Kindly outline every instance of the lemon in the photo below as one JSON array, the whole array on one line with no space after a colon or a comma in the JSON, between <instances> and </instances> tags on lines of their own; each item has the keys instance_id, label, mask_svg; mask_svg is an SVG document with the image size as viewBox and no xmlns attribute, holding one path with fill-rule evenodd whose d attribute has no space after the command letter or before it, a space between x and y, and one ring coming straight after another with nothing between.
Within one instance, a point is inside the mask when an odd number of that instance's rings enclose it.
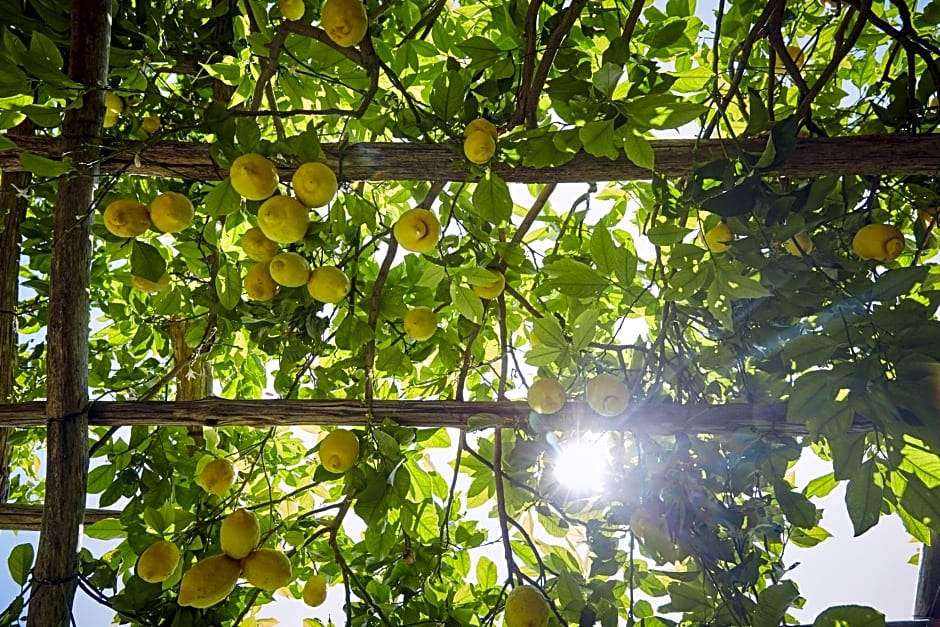
<instances>
[{"instance_id":1,"label":"lemon","mask_svg":"<svg viewBox=\"0 0 940 627\"><path fill-rule=\"evenodd\" d=\"M131 199L121 199L111 202L104 210L104 221L106 229L115 236L126 238L136 237L144 233L151 225L150 215L147 207L138 201Z\"/></svg>"},{"instance_id":2,"label":"lemon","mask_svg":"<svg viewBox=\"0 0 940 627\"><path fill-rule=\"evenodd\" d=\"M265 201L259 208L257 219L258 225L266 237L275 242L286 244L294 243L300 241L306 233L309 221L308 210L295 198L288 196L275 196Z\"/></svg>"},{"instance_id":3,"label":"lemon","mask_svg":"<svg viewBox=\"0 0 940 627\"><path fill-rule=\"evenodd\" d=\"M811 253L814 248L813 241L809 235L801 232L788 240L784 245L784 249L791 255L801 257L805 254Z\"/></svg>"},{"instance_id":4,"label":"lemon","mask_svg":"<svg viewBox=\"0 0 940 627\"><path fill-rule=\"evenodd\" d=\"M231 166L229 174L231 184L234 190L243 197L249 200L263 200L272 196L277 189L279 182L278 172L274 164L264 156L256 153L247 153L235 159Z\"/></svg>"},{"instance_id":5,"label":"lemon","mask_svg":"<svg viewBox=\"0 0 940 627\"><path fill-rule=\"evenodd\" d=\"M220 544L223 552L230 557L237 560L247 557L260 544L260 525L256 515L251 510L239 509L224 517L220 529Z\"/></svg>"},{"instance_id":6,"label":"lemon","mask_svg":"<svg viewBox=\"0 0 940 627\"><path fill-rule=\"evenodd\" d=\"M313 162L304 164L297 168L292 178L292 184L295 196L306 206L314 208L324 206L332 200L336 193L338 185L336 177L332 170L323 163Z\"/></svg>"},{"instance_id":7,"label":"lemon","mask_svg":"<svg viewBox=\"0 0 940 627\"><path fill-rule=\"evenodd\" d=\"M174 543L166 540L161 540L149 545L140 556L137 565L137 573L140 578L149 583L160 583L169 578L175 571L180 559L180 551Z\"/></svg>"},{"instance_id":8,"label":"lemon","mask_svg":"<svg viewBox=\"0 0 940 627\"><path fill-rule=\"evenodd\" d=\"M223 458L219 458L211 461L205 466L196 479L196 483L208 493L214 495L221 496L228 492L234 484L236 475L236 471L233 463L227 459Z\"/></svg>"},{"instance_id":9,"label":"lemon","mask_svg":"<svg viewBox=\"0 0 940 627\"><path fill-rule=\"evenodd\" d=\"M498 131L495 125L483 118L477 118L468 124L464 131L464 138L468 137L472 133L478 131L482 131L488 134L495 142L498 138Z\"/></svg>"},{"instance_id":10,"label":"lemon","mask_svg":"<svg viewBox=\"0 0 940 627\"><path fill-rule=\"evenodd\" d=\"M414 252L423 253L432 250L438 243L441 232L441 225L434 213L429 210L421 208L415 208L406 211L400 216L393 227L393 234L398 244L407 250Z\"/></svg>"},{"instance_id":11,"label":"lemon","mask_svg":"<svg viewBox=\"0 0 940 627\"><path fill-rule=\"evenodd\" d=\"M241 248L250 259L261 262L269 261L277 254L278 248L278 244L265 236L262 230L258 227L252 227L243 234L240 241Z\"/></svg>"},{"instance_id":12,"label":"lemon","mask_svg":"<svg viewBox=\"0 0 940 627\"><path fill-rule=\"evenodd\" d=\"M179 606L189 606L197 608L206 608L218 603L231 593L235 586L241 571L240 563L223 554L208 557L199 561L183 574L178 600Z\"/></svg>"},{"instance_id":13,"label":"lemon","mask_svg":"<svg viewBox=\"0 0 940 627\"><path fill-rule=\"evenodd\" d=\"M801 47L796 45L790 45L786 47L787 54L793 61L797 68L802 68L804 59L803 53ZM787 74L786 67L782 61L778 59L775 65L775 73L781 75Z\"/></svg>"},{"instance_id":14,"label":"lemon","mask_svg":"<svg viewBox=\"0 0 940 627\"><path fill-rule=\"evenodd\" d=\"M327 0L322 7L321 16L321 25L331 39L337 44L344 47L350 47L358 45L365 36L368 26L368 17L364 4L359 0Z\"/></svg>"},{"instance_id":15,"label":"lemon","mask_svg":"<svg viewBox=\"0 0 940 627\"><path fill-rule=\"evenodd\" d=\"M109 128L113 127L119 122L119 113L106 109L103 120L103 128Z\"/></svg>"},{"instance_id":16,"label":"lemon","mask_svg":"<svg viewBox=\"0 0 940 627\"><path fill-rule=\"evenodd\" d=\"M136 288L147 293L153 294L158 293L165 289L169 286L170 278L168 274L165 271L157 281L152 281L140 276L134 275L131 276L132 285Z\"/></svg>"},{"instance_id":17,"label":"lemon","mask_svg":"<svg viewBox=\"0 0 940 627\"><path fill-rule=\"evenodd\" d=\"M272 591L287 585L291 579L291 563L284 553L275 549L261 548L254 551L241 561L243 571L245 579L254 586L267 591Z\"/></svg>"},{"instance_id":18,"label":"lemon","mask_svg":"<svg viewBox=\"0 0 940 627\"><path fill-rule=\"evenodd\" d=\"M244 290L249 299L260 301L269 301L274 297L278 289L278 285L271 276L269 270L270 262L262 262L249 269L244 280Z\"/></svg>"},{"instance_id":19,"label":"lemon","mask_svg":"<svg viewBox=\"0 0 940 627\"><path fill-rule=\"evenodd\" d=\"M155 115L148 115L142 119L141 124L142 129L149 134L155 133L161 128L162 124L161 118Z\"/></svg>"},{"instance_id":20,"label":"lemon","mask_svg":"<svg viewBox=\"0 0 940 627\"><path fill-rule=\"evenodd\" d=\"M629 404L630 396L629 388L625 385L621 379L610 374L601 373L588 382L585 389L586 401L593 411L602 416L616 416L624 412Z\"/></svg>"},{"instance_id":21,"label":"lemon","mask_svg":"<svg viewBox=\"0 0 940 627\"><path fill-rule=\"evenodd\" d=\"M124 102L122 98L111 91L106 91L104 99L106 113L112 113L116 116L124 111Z\"/></svg>"},{"instance_id":22,"label":"lemon","mask_svg":"<svg viewBox=\"0 0 940 627\"><path fill-rule=\"evenodd\" d=\"M505 277L501 271L493 269L486 269L493 277L493 282L487 285L472 285L471 288L480 298L487 299L495 299L502 293L505 287Z\"/></svg>"},{"instance_id":23,"label":"lemon","mask_svg":"<svg viewBox=\"0 0 940 627\"><path fill-rule=\"evenodd\" d=\"M305 6L303 0L278 0L278 6L282 16L288 20L294 21L299 20L303 17L305 10Z\"/></svg>"},{"instance_id":24,"label":"lemon","mask_svg":"<svg viewBox=\"0 0 940 627\"><path fill-rule=\"evenodd\" d=\"M320 574L314 574L307 579L304 586L302 594L303 601L308 605L312 607L316 607L320 605L325 601L327 594L327 582L325 577Z\"/></svg>"},{"instance_id":25,"label":"lemon","mask_svg":"<svg viewBox=\"0 0 940 627\"><path fill-rule=\"evenodd\" d=\"M337 303L343 300L349 292L351 288L350 280L342 270L333 266L322 266L312 270L307 283L307 290L312 299L326 303Z\"/></svg>"},{"instance_id":26,"label":"lemon","mask_svg":"<svg viewBox=\"0 0 940 627\"><path fill-rule=\"evenodd\" d=\"M557 379L550 378L537 379L529 388L527 395L527 402L530 408L534 411L541 414L554 414L561 410L565 404L565 390Z\"/></svg>"},{"instance_id":27,"label":"lemon","mask_svg":"<svg viewBox=\"0 0 940 627\"><path fill-rule=\"evenodd\" d=\"M514 588L507 596L504 615L504 627L544 627L548 624L548 620L550 608L546 599L538 589L530 585L522 585Z\"/></svg>"},{"instance_id":28,"label":"lemon","mask_svg":"<svg viewBox=\"0 0 940 627\"><path fill-rule=\"evenodd\" d=\"M351 431L343 429L336 429L328 434L319 444L319 455L320 463L328 470L333 473L344 473L354 466L359 457L360 447L358 437Z\"/></svg>"},{"instance_id":29,"label":"lemon","mask_svg":"<svg viewBox=\"0 0 940 627\"><path fill-rule=\"evenodd\" d=\"M185 195L175 192L165 192L155 197L149 206L150 218L154 225L160 230L167 233L177 233L191 225L194 217L194 209L191 201Z\"/></svg>"},{"instance_id":30,"label":"lemon","mask_svg":"<svg viewBox=\"0 0 940 627\"><path fill-rule=\"evenodd\" d=\"M852 242L853 251L861 258L866 260L889 261L896 259L904 249L905 243L903 233L894 226L887 224L874 223L864 226L856 232Z\"/></svg>"},{"instance_id":31,"label":"lemon","mask_svg":"<svg viewBox=\"0 0 940 627\"><path fill-rule=\"evenodd\" d=\"M708 249L713 253L721 253L727 251L730 247L730 242L734 241L734 235L729 225L725 223L720 223L706 232L704 235L704 241Z\"/></svg>"},{"instance_id":32,"label":"lemon","mask_svg":"<svg viewBox=\"0 0 940 627\"><path fill-rule=\"evenodd\" d=\"M494 138L487 132L483 130L476 130L468 134L465 139L463 148L466 158L472 162L478 164L483 164L490 160L495 153L496 145Z\"/></svg>"},{"instance_id":33,"label":"lemon","mask_svg":"<svg viewBox=\"0 0 940 627\"><path fill-rule=\"evenodd\" d=\"M307 284L310 274L310 266L306 259L298 253L290 252L283 252L272 258L269 265L269 270L271 278L277 283L285 287L299 287Z\"/></svg>"},{"instance_id":34,"label":"lemon","mask_svg":"<svg viewBox=\"0 0 940 627\"><path fill-rule=\"evenodd\" d=\"M437 321L435 313L429 307L416 307L408 311L404 319L403 323L405 334L409 337L417 341L423 341L428 339L433 336L437 328Z\"/></svg>"}]
</instances>

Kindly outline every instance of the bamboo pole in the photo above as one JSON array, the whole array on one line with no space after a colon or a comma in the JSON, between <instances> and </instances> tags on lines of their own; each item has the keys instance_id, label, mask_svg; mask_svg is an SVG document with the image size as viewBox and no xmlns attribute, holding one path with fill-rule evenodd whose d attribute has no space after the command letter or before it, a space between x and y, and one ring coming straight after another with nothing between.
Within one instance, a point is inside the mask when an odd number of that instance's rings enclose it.
<instances>
[{"instance_id":1,"label":"bamboo pole","mask_svg":"<svg viewBox=\"0 0 940 627\"><path fill-rule=\"evenodd\" d=\"M801 177L853 174L870 176L893 175L936 175L940 170L940 134L913 135L861 136L798 139L790 160L767 172L771 174ZM358 143L347 145L327 144L323 146L327 164L345 180L385 181L470 180L474 177L456 145L404 143ZM223 179L228 173L216 165L211 157L208 145L176 142L142 142L114 141L105 144L102 171L143 176L171 177L211 181ZM494 162L492 170L507 182L538 183L650 179L651 171L636 166L624 157L613 160L595 157L582 152L562 166L537 168ZM721 159L739 157L742 151L759 155L766 146L767 138L751 138L737 142L730 140L655 140L651 142L659 175L679 177L692 174L696 166ZM21 149L45 157L58 158L71 152L62 148L56 138L12 138ZM0 169L11 172L23 171L17 151L0 152ZM289 178L293 169L281 168L282 177Z\"/></svg>"},{"instance_id":2,"label":"bamboo pole","mask_svg":"<svg viewBox=\"0 0 940 627\"><path fill-rule=\"evenodd\" d=\"M47 439L46 492L36 560L32 575L27 627L63 627L72 623L72 604L77 585L79 528L84 518L88 463L88 358L89 290L92 243L93 202L97 178L104 109L104 93L100 86L106 84L110 44L111 0L71 0L71 35L68 77L87 89L81 107L67 109L62 128L62 148L72 157L74 174L59 182L55 205L50 275L47 338L47 392L46 413Z\"/></svg>"}]
</instances>

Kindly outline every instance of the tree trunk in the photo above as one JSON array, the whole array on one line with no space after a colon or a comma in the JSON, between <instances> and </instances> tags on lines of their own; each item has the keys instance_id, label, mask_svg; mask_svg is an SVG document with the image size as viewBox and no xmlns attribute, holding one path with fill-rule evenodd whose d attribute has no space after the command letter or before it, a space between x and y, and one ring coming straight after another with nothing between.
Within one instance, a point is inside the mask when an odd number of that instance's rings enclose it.
<instances>
[{"instance_id":1,"label":"tree trunk","mask_svg":"<svg viewBox=\"0 0 940 627\"><path fill-rule=\"evenodd\" d=\"M71 608L77 584L77 551L80 526L84 517L88 460L88 363L89 290L94 193L97 179L104 109L104 94L101 86L107 83L110 36L111 0L72 0L69 78L87 87L81 107L67 110L62 129L62 149L72 157L75 169L72 176L60 181L56 199L50 275L50 293L47 334L47 435L46 494L27 622L28 627L63 627L71 623Z\"/></svg>"},{"instance_id":2,"label":"tree trunk","mask_svg":"<svg viewBox=\"0 0 940 627\"><path fill-rule=\"evenodd\" d=\"M934 627L940 625L940 533L931 532L931 544L923 547L921 557L914 613L915 617L929 619L929 626Z\"/></svg>"},{"instance_id":3,"label":"tree trunk","mask_svg":"<svg viewBox=\"0 0 940 627\"><path fill-rule=\"evenodd\" d=\"M935 175L940 169L940 133L914 136L865 136L799 139L788 161L770 170L767 174L800 177L852 174L871 176L910 175ZM341 146L330 144L323 145L327 164L345 180L383 181L388 180L432 181L436 180L463 181L475 178L456 145L401 143L359 143ZM162 142L147 146L139 142L111 142L105 150L103 170L134 175L184 178L203 180L220 180L228 174L213 162L208 145ZM540 183L643 180L651 178L650 170L638 167L622 156L616 160L594 157L582 152L564 165L545 168L518 166L497 162L491 168L507 182ZM665 176L689 176L697 165L740 155L742 151L759 155L766 146L767 138L753 138L737 142L730 140L651 140L656 162L656 172ZM24 150L47 157L57 157L63 152L55 138L31 138L16 142ZM0 167L6 171L22 171L17 151L0 152ZM286 179L293 173L291 168L281 168L282 177Z\"/></svg>"},{"instance_id":4,"label":"tree trunk","mask_svg":"<svg viewBox=\"0 0 940 627\"><path fill-rule=\"evenodd\" d=\"M0 174L0 263L0 403L7 403L13 400L18 352L17 306L18 302L20 241L20 225L26 212L27 200L23 194L28 188L31 178L29 173L7 173ZM9 496L11 448L8 441L13 429L0 426L0 503L6 502ZM27 121L11 130L10 135L15 137L32 134L31 124Z\"/></svg>"}]
</instances>

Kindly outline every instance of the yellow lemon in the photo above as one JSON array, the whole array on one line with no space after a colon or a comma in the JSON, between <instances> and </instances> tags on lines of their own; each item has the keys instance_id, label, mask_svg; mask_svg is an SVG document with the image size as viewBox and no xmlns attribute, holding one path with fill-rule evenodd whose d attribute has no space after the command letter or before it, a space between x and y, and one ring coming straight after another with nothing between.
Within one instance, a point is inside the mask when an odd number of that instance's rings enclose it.
<instances>
[{"instance_id":1,"label":"yellow lemon","mask_svg":"<svg viewBox=\"0 0 940 627\"><path fill-rule=\"evenodd\" d=\"M228 492L234 484L236 476L236 471L233 463L227 459L223 458L219 458L211 461L203 468L196 480L197 485L203 488L206 492L217 496L221 496Z\"/></svg>"},{"instance_id":2,"label":"yellow lemon","mask_svg":"<svg viewBox=\"0 0 940 627\"><path fill-rule=\"evenodd\" d=\"M868 260L889 261L896 259L904 249L905 243L903 233L893 225L876 223L864 226L855 233L852 244L853 250L860 258Z\"/></svg>"},{"instance_id":3,"label":"yellow lemon","mask_svg":"<svg viewBox=\"0 0 940 627\"><path fill-rule=\"evenodd\" d=\"M106 113L112 113L116 116L122 112L124 108L124 103L122 98L111 91L107 91L104 98Z\"/></svg>"},{"instance_id":4,"label":"yellow lemon","mask_svg":"<svg viewBox=\"0 0 940 627\"><path fill-rule=\"evenodd\" d=\"M241 248L250 259L261 262L269 261L277 254L278 248L278 244L265 236L262 230L258 227L252 227L243 234L240 241Z\"/></svg>"},{"instance_id":5,"label":"yellow lemon","mask_svg":"<svg viewBox=\"0 0 940 627\"><path fill-rule=\"evenodd\" d=\"M269 301L274 297L278 289L278 285L271 276L269 269L270 262L263 262L257 264L248 270L244 280L244 290L249 299L260 301Z\"/></svg>"},{"instance_id":6,"label":"yellow lemon","mask_svg":"<svg viewBox=\"0 0 940 627\"><path fill-rule=\"evenodd\" d=\"M488 134L495 142L498 138L498 131L495 125L488 120L481 118L477 118L468 124L464 131L464 138L477 131L482 131Z\"/></svg>"},{"instance_id":7,"label":"yellow lemon","mask_svg":"<svg viewBox=\"0 0 940 627\"><path fill-rule=\"evenodd\" d=\"M175 192L166 192L157 196L151 203L149 208L151 221L160 230L167 233L177 233L191 225L194 217L194 209L191 201L185 195Z\"/></svg>"},{"instance_id":8,"label":"yellow lemon","mask_svg":"<svg viewBox=\"0 0 940 627\"><path fill-rule=\"evenodd\" d=\"M291 252L285 252L279 254L272 258L269 264L269 269L270 275L275 282L285 287L299 287L306 284L310 275L310 268L309 264L305 258L297 253Z\"/></svg>"},{"instance_id":9,"label":"yellow lemon","mask_svg":"<svg viewBox=\"0 0 940 627\"><path fill-rule=\"evenodd\" d=\"M630 391L621 379L610 374L601 373L588 382L585 389L585 397L588 404L594 412L602 416L617 416L625 411L630 401Z\"/></svg>"},{"instance_id":10,"label":"yellow lemon","mask_svg":"<svg viewBox=\"0 0 940 627\"><path fill-rule=\"evenodd\" d=\"M141 554L137 564L137 573L140 578L149 583L160 583L169 578L175 571L180 559L180 551L174 543L166 540L161 540L152 544Z\"/></svg>"},{"instance_id":11,"label":"yellow lemon","mask_svg":"<svg viewBox=\"0 0 940 627\"><path fill-rule=\"evenodd\" d=\"M138 201L130 199L121 199L111 202L104 210L104 222L107 230L116 236L126 238L136 237L144 233L151 225L150 215L147 207Z\"/></svg>"},{"instance_id":12,"label":"yellow lemon","mask_svg":"<svg viewBox=\"0 0 940 627\"><path fill-rule=\"evenodd\" d=\"M223 552L230 557L237 560L247 557L260 544L260 525L256 515L252 511L244 509L238 509L225 517L221 523L220 532L220 544Z\"/></svg>"},{"instance_id":13,"label":"yellow lemon","mask_svg":"<svg viewBox=\"0 0 940 627\"><path fill-rule=\"evenodd\" d=\"M788 240L784 245L784 249L791 255L801 257L805 254L811 253L814 248L813 241L809 235L801 232Z\"/></svg>"},{"instance_id":14,"label":"yellow lemon","mask_svg":"<svg viewBox=\"0 0 940 627\"><path fill-rule=\"evenodd\" d=\"M331 39L337 44L344 47L352 47L358 45L365 36L368 26L368 17L364 4L359 0L327 0L322 7L321 16L321 25Z\"/></svg>"},{"instance_id":15,"label":"yellow lemon","mask_svg":"<svg viewBox=\"0 0 940 627\"><path fill-rule=\"evenodd\" d=\"M254 551L240 562L243 570L245 579L254 586L267 591L272 591L287 585L291 579L291 563L284 553L275 549L261 548Z\"/></svg>"},{"instance_id":16,"label":"yellow lemon","mask_svg":"<svg viewBox=\"0 0 940 627\"><path fill-rule=\"evenodd\" d=\"M406 211L400 216L393 227L393 234L398 244L407 250L420 253L428 252L436 246L440 238L441 232L441 225L434 213L429 210L421 208L415 208Z\"/></svg>"},{"instance_id":17,"label":"yellow lemon","mask_svg":"<svg viewBox=\"0 0 940 627\"><path fill-rule=\"evenodd\" d=\"M140 276L134 275L131 276L132 285L136 288L147 293L154 294L160 292L169 286L170 278L168 274L165 271L157 281L152 281Z\"/></svg>"},{"instance_id":18,"label":"yellow lemon","mask_svg":"<svg viewBox=\"0 0 940 627\"><path fill-rule=\"evenodd\" d=\"M787 54L793 61L797 68L802 68L804 59L803 53L801 47L796 45L790 45L786 47ZM783 75L787 74L786 66L779 58L775 65L775 73L778 74Z\"/></svg>"},{"instance_id":19,"label":"yellow lemon","mask_svg":"<svg viewBox=\"0 0 940 627\"><path fill-rule=\"evenodd\" d=\"M488 132L481 130L475 130L465 137L463 149L466 158L472 162L478 164L483 164L490 160L495 153L496 143L494 139Z\"/></svg>"},{"instance_id":20,"label":"yellow lemon","mask_svg":"<svg viewBox=\"0 0 940 627\"><path fill-rule=\"evenodd\" d=\"M231 167L229 173L231 184L234 190L243 197L249 200L263 200L272 196L277 189L279 182L278 172L274 164L264 156L256 153L247 153L236 158Z\"/></svg>"},{"instance_id":21,"label":"yellow lemon","mask_svg":"<svg viewBox=\"0 0 940 627\"><path fill-rule=\"evenodd\" d=\"M528 389L527 398L528 406L534 411L541 414L554 414L561 410L564 406L566 401L564 389L558 380L551 378L544 378L535 381Z\"/></svg>"},{"instance_id":22,"label":"yellow lemon","mask_svg":"<svg viewBox=\"0 0 940 627\"><path fill-rule=\"evenodd\" d=\"M734 239L734 235L729 225L725 223L720 223L707 231L704 235L704 241L708 249L713 253L721 253L726 251L730 248L730 244Z\"/></svg>"},{"instance_id":23,"label":"yellow lemon","mask_svg":"<svg viewBox=\"0 0 940 627\"><path fill-rule=\"evenodd\" d=\"M162 123L161 118L155 115L148 115L142 119L141 124L142 129L149 134L156 133L161 127Z\"/></svg>"},{"instance_id":24,"label":"yellow lemon","mask_svg":"<svg viewBox=\"0 0 940 627\"><path fill-rule=\"evenodd\" d=\"M119 119L119 113L110 110L106 110L104 115L103 122L103 128L112 128L118 123Z\"/></svg>"},{"instance_id":25,"label":"yellow lemon","mask_svg":"<svg viewBox=\"0 0 940 627\"><path fill-rule=\"evenodd\" d=\"M428 339L433 336L437 328L437 321L435 313L429 307L416 307L408 311L404 319L403 323L405 334L409 337L417 341L423 341Z\"/></svg>"},{"instance_id":26,"label":"yellow lemon","mask_svg":"<svg viewBox=\"0 0 940 627\"><path fill-rule=\"evenodd\" d=\"M288 20L294 21L299 20L303 17L305 10L305 6L303 0L278 0L278 6L282 16Z\"/></svg>"},{"instance_id":27,"label":"yellow lemon","mask_svg":"<svg viewBox=\"0 0 940 627\"><path fill-rule=\"evenodd\" d=\"M312 299L326 303L337 303L343 300L349 292L351 288L350 280L342 270L333 266L322 266L312 270L307 283L307 290Z\"/></svg>"},{"instance_id":28,"label":"yellow lemon","mask_svg":"<svg viewBox=\"0 0 940 627\"><path fill-rule=\"evenodd\" d=\"M538 589L530 585L522 585L516 587L508 594L505 605L504 622L505 627L545 627L548 623L550 608L548 602Z\"/></svg>"},{"instance_id":29,"label":"yellow lemon","mask_svg":"<svg viewBox=\"0 0 940 627\"><path fill-rule=\"evenodd\" d=\"M288 196L275 196L265 201L259 208L257 219L258 224L265 236L273 241L283 244L288 244L300 241L306 233L309 221L308 210L295 198Z\"/></svg>"},{"instance_id":30,"label":"yellow lemon","mask_svg":"<svg viewBox=\"0 0 940 627\"><path fill-rule=\"evenodd\" d=\"M320 605L325 601L327 594L327 582L325 577L320 574L315 574L307 579L304 586L302 596L304 602L311 607L316 607Z\"/></svg>"},{"instance_id":31,"label":"yellow lemon","mask_svg":"<svg viewBox=\"0 0 940 627\"><path fill-rule=\"evenodd\" d=\"M487 299L495 299L502 293L505 287L505 278L502 272L494 269L486 269L493 277L493 282L487 285L472 285L471 288L480 298Z\"/></svg>"},{"instance_id":32,"label":"yellow lemon","mask_svg":"<svg viewBox=\"0 0 940 627\"><path fill-rule=\"evenodd\" d=\"M358 437L351 431L343 429L336 429L328 434L319 444L319 455L320 463L328 470L333 473L344 473L354 466L359 457L360 447Z\"/></svg>"},{"instance_id":33,"label":"yellow lemon","mask_svg":"<svg viewBox=\"0 0 940 627\"><path fill-rule=\"evenodd\" d=\"M317 162L313 162L304 164L297 168L292 178L292 184L295 196L306 206L314 208L324 206L332 200L336 193L338 185L334 172L325 164Z\"/></svg>"},{"instance_id":34,"label":"yellow lemon","mask_svg":"<svg viewBox=\"0 0 940 627\"><path fill-rule=\"evenodd\" d=\"M179 606L189 606L197 608L206 608L216 604L221 601L231 593L235 586L241 571L240 563L223 554L206 557L195 564L183 574L178 600Z\"/></svg>"}]
</instances>

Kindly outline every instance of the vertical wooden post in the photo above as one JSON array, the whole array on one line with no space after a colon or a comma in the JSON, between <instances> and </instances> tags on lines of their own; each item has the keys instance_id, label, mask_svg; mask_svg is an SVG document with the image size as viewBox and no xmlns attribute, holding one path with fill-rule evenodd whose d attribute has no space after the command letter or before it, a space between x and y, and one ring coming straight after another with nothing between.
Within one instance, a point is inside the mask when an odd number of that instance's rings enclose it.
<instances>
[{"instance_id":1,"label":"vertical wooden post","mask_svg":"<svg viewBox=\"0 0 940 627\"><path fill-rule=\"evenodd\" d=\"M923 547L920 559L920 565L914 612L914 616L918 618L927 618L931 627L940 625L940 533L931 532L931 544Z\"/></svg>"},{"instance_id":2,"label":"vertical wooden post","mask_svg":"<svg viewBox=\"0 0 940 627\"><path fill-rule=\"evenodd\" d=\"M0 174L0 245L0 403L7 403L13 400L16 366L18 355L18 337L16 311L18 301L20 240L20 225L25 214L27 202L24 196L30 181L30 173L7 173ZM11 450L9 444L10 428L0 425L0 503L6 502L9 495ZM10 131L9 136L29 135L32 131L30 122L26 121Z\"/></svg>"},{"instance_id":3,"label":"vertical wooden post","mask_svg":"<svg viewBox=\"0 0 940 627\"><path fill-rule=\"evenodd\" d=\"M107 80L110 43L111 0L71 0L71 35L68 76L86 88L82 106L66 111L61 138L63 153L73 160L74 172L60 183L56 199L50 277L50 295L47 334L47 459L45 503L29 604L27 627L63 627L70 624L71 608L77 583L77 549L80 526L84 516L88 459L88 354L89 290L94 193L97 179L104 110L104 86Z\"/></svg>"}]
</instances>

